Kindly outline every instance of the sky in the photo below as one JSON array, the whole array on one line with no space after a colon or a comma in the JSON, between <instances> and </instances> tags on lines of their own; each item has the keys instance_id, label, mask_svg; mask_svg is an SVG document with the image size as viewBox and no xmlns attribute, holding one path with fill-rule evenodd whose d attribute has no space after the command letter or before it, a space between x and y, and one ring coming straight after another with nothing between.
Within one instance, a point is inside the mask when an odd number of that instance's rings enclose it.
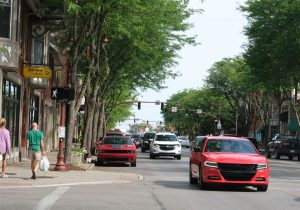
<instances>
[{"instance_id":1,"label":"sky","mask_svg":"<svg viewBox=\"0 0 300 210\"><path fill-rule=\"evenodd\" d=\"M246 17L236 8L240 5L244 5L247 0L205 0L202 4L200 0L190 0L189 7L196 9L203 9L203 13L193 15L188 21L193 24L193 27L185 33L192 36L196 35L196 42L201 44L194 46L186 46L177 54L181 57L177 59L178 64L174 68L174 72L180 72L181 76L171 79L167 79L164 85L166 88L159 91L149 90L142 92L137 99L140 101L158 101L165 102L174 94L185 89L197 89L202 87L205 79L208 74L208 69L216 62L221 60L226 57L233 57L239 55L243 52L243 45L248 41L243 32L244 28L247 24ZM160 106L153 103L142 103L139 111L135 105L132 110L134 116L122 123L116 127L123 129L128 129L130 124L134 124L133 119L140 119L136 122L149 121L153 126L163 120L160 110Z\"/></svg>"}]
</instances>

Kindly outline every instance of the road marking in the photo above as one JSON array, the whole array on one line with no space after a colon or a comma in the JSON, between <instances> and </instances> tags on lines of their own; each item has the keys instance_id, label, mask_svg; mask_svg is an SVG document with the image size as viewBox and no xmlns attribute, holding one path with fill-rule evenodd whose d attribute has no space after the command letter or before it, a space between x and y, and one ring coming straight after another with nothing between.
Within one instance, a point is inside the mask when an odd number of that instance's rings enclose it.
<instances>
[{"instance_id":1,"label":"road marking","mask_svg":"<svg viewBox=\"0 0 300 210\"><path fill-rule=\"evenodd\" d=\"M51 208L55 203L66 191L70 189L70 187L58 187L57 189L50 194L43 198L34 208L34 210L46 210L51 209Z\"/></svg>"}]
</instances>

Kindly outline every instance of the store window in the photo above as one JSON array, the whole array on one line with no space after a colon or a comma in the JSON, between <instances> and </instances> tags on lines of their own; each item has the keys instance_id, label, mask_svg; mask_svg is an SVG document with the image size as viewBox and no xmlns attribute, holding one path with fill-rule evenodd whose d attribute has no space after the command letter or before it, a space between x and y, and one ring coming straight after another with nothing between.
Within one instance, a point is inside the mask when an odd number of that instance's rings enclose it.
<instances>
[{"instance_id":1,"label":"store window","mask_svg":"<svg viewBox=\"0 0 300 210\"><path fill-rule=\"evenodd\" d=\"M0 33L0 37L4 38L8 38L9 40L11 31L10 25L11 21L11 0L0 0Z\"/></svg>"},{"instance_id":2,"label":"store window","mask_svg":"<svg viewBox=\"0 0 300 210\"><path fill-rule=\"evenodd\" d=\"M32 94L31 95L30 99L29 116L29 125L30 125L34 122L38 123L39 121L39 96Z\"/></svg>"},{"instance_id":3,"label":"store window","mask_svg":"<svg viewBox=\"0 0 300 210\"><path fill-rule=\"evenodd\" d=\"M12 147L18 147L19 137L19 122L20 102L20 86L12 82L7 80L3 80L2 95L3 95L2 106L2 112L3 116L6 120L7 123L6 128L10 131L11 137L11 143Z\"/></svg>"}]
</instances>

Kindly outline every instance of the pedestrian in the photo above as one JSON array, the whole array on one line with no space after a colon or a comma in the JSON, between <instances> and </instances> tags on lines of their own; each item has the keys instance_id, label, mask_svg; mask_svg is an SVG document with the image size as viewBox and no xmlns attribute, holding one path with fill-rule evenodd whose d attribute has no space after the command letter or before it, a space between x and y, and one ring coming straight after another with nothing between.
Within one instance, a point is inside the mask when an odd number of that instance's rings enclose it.
<instances>
[{"instance_id":1,"label":"pedestrian","mask_svg":"<svg viewBox=\"0 0 300 210\"><path fill-rule=\"evenodd\" d=\"M8 176L6 175L7 159L7 158L10 153L10 135L9 131L5 128L6 122L7 121L3 118L0 118L0 155L2 155L2 169L1 178L7 178Z\"/></svg>"},{"instance_id":2,"label":"pedestrian","mask_svg":"<svg viewBox=\"0 0 300 210\"><path fill-rule=\"evenodd\" d=\"M31 179L36 179L36 173L39 168L39 166L41 159L42 155L45 156L46 156L44 144L44 134L38 129L38 125L35 121L33 124L32 122L32 130L27 133L27 137L26 154L31 157L31 163L32 175Z\"/></svg>"}]
</instances>

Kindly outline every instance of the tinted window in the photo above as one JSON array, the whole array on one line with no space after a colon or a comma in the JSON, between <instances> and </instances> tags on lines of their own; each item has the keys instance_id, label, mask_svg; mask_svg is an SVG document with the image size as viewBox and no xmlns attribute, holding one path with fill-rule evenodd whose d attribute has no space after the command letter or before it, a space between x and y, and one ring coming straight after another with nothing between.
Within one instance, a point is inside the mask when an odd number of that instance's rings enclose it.
<instances>
[{"instance_id":1,"label":"tinted window","mask_svg":"<svg viewBox=\"0 0 300 210\"><path fill-rule=\"evenodd\" d=\"M131 145L134 143L130 140L132 139L124 138L117 137L113 138L104 138L103 143L104 144L126 144Z\"/></svg>"},{"instance_id":2,"label":"tinted window","mask_svg":"<svg viewBox=\"0 0 300 210\"><path fill-rule=\"evenodd\" d=\"M209 139L206 145L205 152L225 152L244 153L253 153L253 154L257 153L251 142L243 140L219 140Z\"/></svg>"},{"instance_id":3,"label":"tinted window","mask_svg":"<svg viewBox=\"0 0 300 210\"><path fill-rule=\"evenodd\" d=\"M154 139L154 138L156 134L154 133L145 133L144 135L144 139Z\"/></svg>"},{"instance_id":4,"label":"tinted window","mask_svg":"<svg viewBox=\"0 0 300 210\"><path fill-rule=\"evenodd\" d=\"M175 135L157 135L156 137L156 141L177 141L177 139Z\"/></svg>"},{"instance_id":5,"label":"tinted window","mask_svg":"<svg viewBox=\"0 0 300 210\"><path fill-rule=\"evenodd\" d=\"M10 31L11 7L11 1L9 0L4 0L0 1L0 36L1 37L6 38L10 38Z\"/></svg>"}]
</instances>

